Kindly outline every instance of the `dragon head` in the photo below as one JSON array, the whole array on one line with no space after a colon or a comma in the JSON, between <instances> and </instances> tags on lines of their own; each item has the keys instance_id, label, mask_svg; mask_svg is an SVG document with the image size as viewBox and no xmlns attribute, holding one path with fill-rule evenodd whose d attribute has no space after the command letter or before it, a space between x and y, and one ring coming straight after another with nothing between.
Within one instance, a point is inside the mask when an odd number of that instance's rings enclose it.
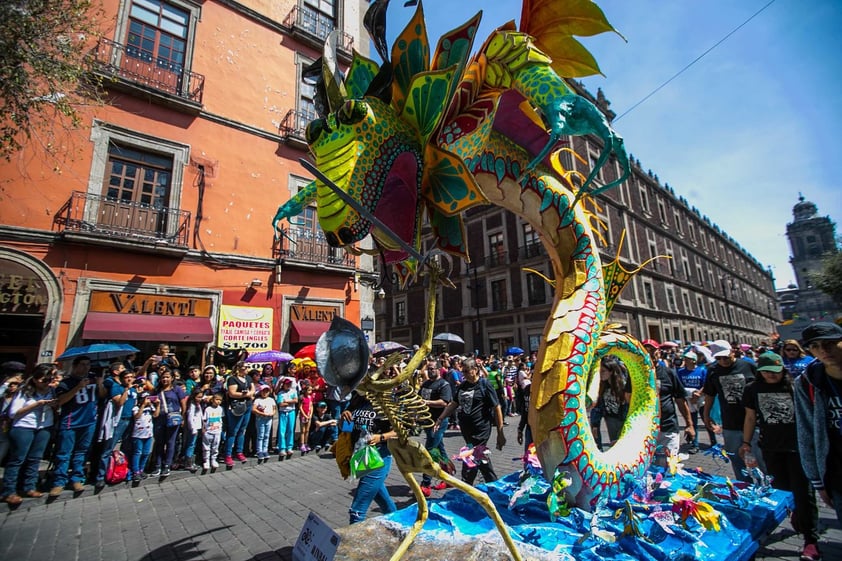
<instances>
[{"instance_id":1,"label":"dragon head","mask_svg":"<svg viewBox=\"0 0 842 561\"><path fill-rule=\"evenodd\" d=\"M374 97L347 100L335 111L308 124L306 138L319 169L338 187L389 228L409 245L415 245L418 234L422 207L419 203L423 165L423 150L416 131L398 116L390 105ZM346 203L331 189L321 182L317 182L318 217L329 244L335 246L346 246L361 240L370 233L381 250L394 261L403 261L407 256L389 236L372 226L372 222Z\"/></svg>"}]
</instances>

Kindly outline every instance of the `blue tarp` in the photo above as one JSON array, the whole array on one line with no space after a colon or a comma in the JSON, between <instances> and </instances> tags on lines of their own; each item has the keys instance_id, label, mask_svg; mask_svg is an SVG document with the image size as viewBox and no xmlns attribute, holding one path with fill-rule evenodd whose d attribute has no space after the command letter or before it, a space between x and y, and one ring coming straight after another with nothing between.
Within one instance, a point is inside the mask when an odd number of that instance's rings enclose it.
<instances>
[{"instance_id":1,"label":"blue tarp","mask_svg":"<svg viewBox=\"0 0 842 561\"><path fill-rule=\"evenodd\" d=\"M531 494L527 502L508 509L509 500L518 487L519 471L490 484L478 486L488 493L516 542L524 542L581 561L597 560L620 561L747 561L758 548L757 538L772 532L786 516L793 503L791 493L772 489L747 488L738 491L739 497L736 501L729 499L725 490L723 496L706 499L721 515L719 531L707 530L694 519L689 519L685 529L680 523L668 526L671 534L648 515L654 510L671 511L671 503L655 504L630 502L638 516L640 536L623 535L624 524L623 517L615 518L614 513L626 502L610 503L596 514L599 518L594 525L591 514L574 508L570 515L554 522L550 521L546 500L550 485L545 484L543 492ZM442 499L429 501L430 515L424 527L425 538L435 540L463 539L496 531L493 522L473 499L461 491L451 490ZM725 478L700 473L680 473L673 477L667 477L669 495L682 488L694 494L702 484L711 482L726 490ZM416 505L412 505L395 513L387 515L387 519L407 527L414 523L417 513ZM590 531L593 525L616 536L614 543L592 535Z\"/></svg>"}]
</instances>

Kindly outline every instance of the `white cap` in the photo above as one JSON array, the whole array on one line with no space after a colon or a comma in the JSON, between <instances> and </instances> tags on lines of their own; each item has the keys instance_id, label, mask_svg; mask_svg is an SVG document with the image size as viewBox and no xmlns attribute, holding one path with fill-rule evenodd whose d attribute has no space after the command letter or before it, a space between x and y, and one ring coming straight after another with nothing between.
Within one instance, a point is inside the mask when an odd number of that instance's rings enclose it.
<instances>
[{"instance_id":1,"label":"white cap","mask_svg":"<svg viewBox=\"0 0 842 561\"><path fill-rule=\"evenodd\" d=\"M712 354L713 358L725 357L730 355L732 351L732 348L729 342L725 340L717 340L709 344L710 350Z\"/></svg>"},{"instance_id":2,"label":"white cap","mask_svg":"<svg viewBox=\"0 0 842 561\"><path fill-rule=\"evenodd\" d=\"M683 354L683 358L688 358L694 360L692 361L697 361L698 357L696 353L692 351L688 351Z\"/></svg>"}]
</instances>

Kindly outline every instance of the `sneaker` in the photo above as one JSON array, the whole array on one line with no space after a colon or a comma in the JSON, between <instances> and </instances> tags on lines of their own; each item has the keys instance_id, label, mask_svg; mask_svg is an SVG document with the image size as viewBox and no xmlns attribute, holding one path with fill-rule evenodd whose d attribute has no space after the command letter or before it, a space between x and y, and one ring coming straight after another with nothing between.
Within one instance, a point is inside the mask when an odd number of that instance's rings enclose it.
<instances>
[{"instance_id":1,"label":"sneaker","mask_svg":"<svg viewBox=\"0 0 842 561\"><path fill-rule=\"evenodd\" d=\"M293 451L288 451L286 454L286 459L291 459L293 456Z\"/></svg>"},{"instance_id":2,"label":"sneaker","mask_svg":"<svg viewBox=\"0 0 842 561\"><path fill-rule=\"evenodd\" d=\"M429 498L431 495L431 487L427 486L420 486L423 496Z\"/></svg>"},{"instance_id":3,"label":"sneaker","mask_svg":"<svg viewBox=\"0 0 842 561\"><path fill-rule=\"evenodd\" d=\"M237 454L236 453L235 459L240 462L245 463L248 461L246 456L241 452Z\"/></svg>"},{"instance_id":4,"label":"sneaker","mask_svg":"<svg viewBox=\"0 0 842 561\"><path fill-rule=\"evenodd\" d=\"M215 458L211 460L211 468L214 469L218 468L219 467L219 463L218 462Z\"/></svg>"},{"instance_id":5,"label":"sneaker","mask_svg":"<svg viewBox=\"0 0 842 561\"><path fill-rule=\"evenodd\" d=\"M317 447L313 450L318 454L321 451L322 447L320 446L315 446Z\"/></svg>"},{"instance_id":6,"label":"sneaker","mask_svg":"<svg viewBox=\"0 0 842 561\"><path fill-rule=\"evenodd\" d=\"M154 471L150 473L149 474L150 477L157 477L161 475L161 469L160 467L156 467Z\"/></svg>"},{"instance_id":7,"label":"sneaker","mask_svg":"<svg viewBox=\"0 0 842 561\"><path fill-rule=\"evenodd\" d=\"M160 475L162 476L160 477L166 477L170 475L171 471L170 466L166 465L164 465Z\"/></svg>"},{"instance_id":8,"label":"sneaker","mask_svg":"<svg viewBox=\"0 0 842 561\"><path fill-rule=\"evenodd\" d=\"M140 482L143 478L141 473L134 473L132 476L132 481L135 482Z\"/></svg>"},{"instance_id":9,"label":"sneaker","mask_svg":"<svg viewBox=\"0 0 842 561\"><path fill-rule=\"evenodd\" d=\"M84 492L85 488L83 483L77 481L72 484L72 488L74 492L79 493Z\"/></svg>"},{"instance_id":10,"label":"sneaker","mask_svg":"<svg viewBox=\"0 0 842 561\"><path fill-rule=\"evenodd\" d=\"M210 469L210 463L209 461L205 461L204 463L203 461L202 468L203 470L207 470Z\"/></svg>"},{"instance_id":11,"label":"sneaker","mask_svg":"<svg viewBox=\"0 0 842 561\"><path fill-rule=\"evenodd\" d=\"M805 545L800 556L800 561L819 561L822 559L821 554L818 549L817 545L813 543L810 543Z\"/></svg>"},{"instance_id":12,"label":"sneaker","mask_svg":"<svg viewBox=\"0 0 842 561\"><path fill-rule=\"evenodd\" d=\"M105 487L105 482L103 481L97 481L95 484L94 488L94 492L95 494L99 494Z\"/></svg>"},{"instance_id":13,"label":"sneaker","mask_svg":"<svg viewBox=\"0 0 842 561\"><path fill-rule=\"evenodd\" d=\"M698 453L699 452L699 448L696 446L692 446L687 450L688 454L689 454L693 455Z\"/></svg>"},{"instance_id":14,"label":"sneaker","mask_svg":"<svg viewBox=\"0 0 842 561\"><path fill-rule=\"evenodd\" d=\"M432 487L433 489L438 490L443 490L445 489L450 485L444 481L440 481L439 483Z\"/></svg>"},{"instance_id":15,"label":"sneaker","mask_svg":"<svg viewBox=\"0 0 842 561\"><path fill-rule=\"evenodd\" d=\"M60 496L64 489L64 487L62 486L54 486L49 492L49 497L52 498L56 498Z\"/></svg>"},{"instance_id":16,"label":"sneaker","mask_svg":"<svg viewBox=\"0 0 842 561\"><path fill-rule=\"evenodd\" d=\"M224 461L227 467L229 467L229 468L234 466L234 460L232 456L226 456Z\"/></svg>"},{"instance_id":17,"label":"sneaker","mask_svg":"<svg viewBox=\"0 0 842 561\"><path fill-rule=\"evenodd\" d=\"M30 498L39 498L43 496L43 493L40 492L34 489L29 490L24 492L24 496Z\"/></svg>"},{"instance_id":18,"label":"sneaker","mask_svg":"<svg viewBox=\"0 0 842 561\"><path fill-rule=\"evenodd\" d=\"M299 449L302 455L308 453L306 452L310 451L308 447L305 445L301 445Z\"/></svg>"}]
</instances>

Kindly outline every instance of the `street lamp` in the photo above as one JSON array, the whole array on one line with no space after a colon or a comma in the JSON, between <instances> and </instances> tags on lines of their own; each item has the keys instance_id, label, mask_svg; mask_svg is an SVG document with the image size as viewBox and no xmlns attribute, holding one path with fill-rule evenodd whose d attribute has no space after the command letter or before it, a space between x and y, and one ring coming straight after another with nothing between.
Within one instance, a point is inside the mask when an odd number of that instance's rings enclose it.
<instances>
[{"instance_id":1,"label":"street lamp","mask_svg":"<svg viewBox=\"0 0 842 561\"><path fill-rule=\"evenodd\" d=\"M479 353L481 350L482 335L480 311L479 295L480 285L478 279L477 269L476 265L472 265L473 273L473 300L475 311L474 344L475 350Z\"/></svg>"}]
</instances>

